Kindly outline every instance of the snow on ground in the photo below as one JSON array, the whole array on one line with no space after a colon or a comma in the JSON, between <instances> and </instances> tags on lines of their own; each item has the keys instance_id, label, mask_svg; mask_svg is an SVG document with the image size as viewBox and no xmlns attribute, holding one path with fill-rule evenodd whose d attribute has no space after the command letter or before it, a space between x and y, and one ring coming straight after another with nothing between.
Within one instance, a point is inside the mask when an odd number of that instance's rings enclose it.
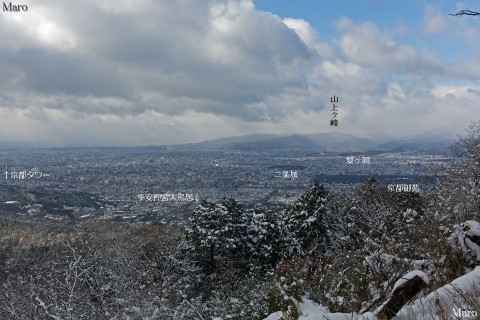
<instances>
[{"instance_id":1,"label":"snow on ground","mask_svg":"<svg viewBox=\"0 0 480 320\"><path fill-rule=\"evenodd\" d=\"M310 300L303 296L301 303L300 301L297 305L301 314L298 320L356 320L354 319L363 320L377 320L377 317L371 312L363 314L351 313L330 313L327 307L321 305L314 302ZM277 312L270 315L263 320L276 320L280 319L282 312Z\"/></svg>"},{"instance_id":2,"label":"snow on ground","mask_svg":"<svg viewBox=\"0 0 480 320\"><path fill-rule=\"evenodd\" d=\"M271 314L266 318L263 320L280 320L282 318L283 314L283 312L279 311Z\"/></svg>"},{"instance_id":3,"label":"snow on ground","mask_svg":"<svg viewBox=\"0 0 480 320\"><path fill-rule=\"evenodd\" d=\"M402 308L394 318L395 320L409 319L443 319L448 318L455 319L460 312L470 312L469 315L477 314L480 310L473 310L480 305L480 266L469 273L436 290L425 297L414 301L413 303ZM330 313L328 308L303 297L301 302L297 304L301 314L299 320L378 320L374 313L370 312L364 314L350 313ZM396 282L395 288L402 284L407 280L417 275L428 282L428 277L422 272L417 270L409 273ZM282 315L281 311L272 314L263 320L279 320ZM469 302L465 301L464 295ZM474 305L468 303L473 301Z\"/></svg>"},{"instance_id":4,"label":"snow on ground","mask_svg":"<svg viewBox=\"0 0 480 320\"><path fill-rule=\"evenodd\" d=\"M414 301L413 304L406 306L399 311L394 319L398 320L405 319L428 319L455 318L454 310L472 310L472 307L462 297L473 300L477 308L480 303L480 266L469 273L436 290L425 297ZM472 311L480 312L480 310L474 310Z\"/></svg>"},{"instance_id":5,"label":"snow on ground","mask_svg":"<svg viewBox=\"0 0 480 320\"><path fill-rule=\"evenodd\" d=\"M355 313L330 313L327 307L321 305L314 302L310 300L305 297L302 298L303 302L298 303L301 314L298 320L350 320L354 319L365 320L375 320L378 318L372 313L359 314Z\"/></svg>"},{"instance_id":6,"label":"snow on ground","mask_svg":"<svg viewBox=\"0 0 480 320\"><path fill-rule=\"evenodd\" d=\"M393 319L398 320L409 319L440 319L475 318L480 311L480 265L471 272L432 292L425 297L414 301L413 303L403 307ZM303 297L301 302L297 304L301 313L300 320L378 320L374 313L370 312L362 314L352 313L330 313L328 308ZM417 270L409 273L396 282L395 288L400 286L405 281L415 276L419 276L428 282L428 278L425 273ZM275 312L263 320L278 320L282 317L282 312ZM469 304L473 302L473 306Z\"/></svg>"},{"instance_id":7,"label":"snow on ground","mask_svg":"<svg viewBox=\"0 0 480 320\"><path fill-rule=\"evenodd\" d=\"M471 237L474 236L480 236L480 223L476 221L470 220L463 224L466 232L465 233L466 235Z\"/></svg>"}]
</instances>

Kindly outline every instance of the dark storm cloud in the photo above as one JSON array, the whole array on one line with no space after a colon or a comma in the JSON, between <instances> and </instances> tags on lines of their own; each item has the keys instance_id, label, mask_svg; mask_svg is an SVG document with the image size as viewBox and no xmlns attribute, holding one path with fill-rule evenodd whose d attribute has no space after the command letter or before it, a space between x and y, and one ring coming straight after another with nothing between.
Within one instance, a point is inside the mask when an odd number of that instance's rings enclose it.
<instances>
[{"instance_id":1,"label":"dark storm cloud","mask_svg":"<svg viewBox=\"0 0 480 320\"><path fill-rule=\"evenodd\" d=\"M137 7L126 2L85 2L79 1L63 2L51 0L32 6L31 10L35 15L35 9L43 8L42 15L33 19L37 25L29 29L33 32L23 34L17 43L1 49L1 58L12 67L4 77L13 72L18 75L16 86L24 92L36 92L48 96L56 96L61 101L69 102L64 108L90 113L118 112L119 115L142 112L149 109L172 115L191 110L236 116L248 121L265 119L276 112L274 106L258 111L251 104L260 103L270 96L279 94L290 88L305 86L305 78L298 67L309 62L311 53L295 32L273 15L256 11L247 2L227 1L141 1ZM103 104L86 107L91 101L81 98L96 97L115 97L129 101L121 108L110 108ZM35 33L42 28L46 30Z\"/></svg>"},{"instance_id":2,"label":"dark storm cloud","mask_svg":"<svg viewBox=\"0 0 480 320\"><path fill-rule=\"evenodd\" d=\"M113 65L92 60L83 55L68 54L56 52L49 52L43 49L26 48L14 54L11 53L3 55L4 61L8 63L21 77L21 84L24 90L30 90L52 95L57 94L61 94L77 96L126 96L131 95L131 88L128 87L128 79L123 79L114 65Z\"/></svg>"}]
</instances>

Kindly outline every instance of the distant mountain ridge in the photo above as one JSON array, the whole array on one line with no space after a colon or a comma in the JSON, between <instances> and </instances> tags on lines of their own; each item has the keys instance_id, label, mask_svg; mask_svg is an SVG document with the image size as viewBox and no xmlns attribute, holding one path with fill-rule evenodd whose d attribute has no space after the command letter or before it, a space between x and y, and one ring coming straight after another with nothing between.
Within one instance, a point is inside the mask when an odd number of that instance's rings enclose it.
<instances>
[{"instance_id":1,"label":"distant mountain ridge","mask_svg":"<svg viewBox=\"0 0 480 320\"><path fill-rule=\"evenodd\" d=\"M395 139L371 139L343 133L335 132L308 134L255 134L222 138L195 143L171 145L160 145L129 147L112 146L112 147L85 146L55 147L46 143L38 142L0 141L0 151L38 149L60 149L65 150L71 148L99 149L108 148L142 148L171 150L214 151L264 151L287 150L310 150L316 152L363 152L367 151L378 152L433 151L439 152L446 151L449 145L455 140L446 128L434 128L421 134Z\"/></svg>"},{"instance_id":2,"label":"distant mountain ridge","mask_svg":"<svg viewBox=\"0 0 480 320\"><path fill-rule=\"evenodd\" d=\"M196 143L170 146L174 149L189 150L230 150L253 151L286 150L311 150L329 152L362 151L371 150L398 152L409 151L419 151L442 150L447 149L453 139L443 136L438 136L434 134L423 134L405 139L398 139L387 140L362 138L354 135L335 132L328 133L308 134L287 134L283 135L265 134L258 134L236 137L230 137Z\"/></svg>"}]
</instances>

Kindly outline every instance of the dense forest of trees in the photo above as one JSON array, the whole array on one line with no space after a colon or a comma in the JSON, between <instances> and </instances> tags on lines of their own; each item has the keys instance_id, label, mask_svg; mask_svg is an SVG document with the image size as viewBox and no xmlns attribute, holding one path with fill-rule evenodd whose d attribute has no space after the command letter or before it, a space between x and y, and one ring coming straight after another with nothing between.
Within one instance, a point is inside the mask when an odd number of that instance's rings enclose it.
<instances>
[{"instance_id":1,"label":"dense forest of trees","mask_svg":"<svg viewBox=\"0 0 480 320\"><path fill-rule=\"evenodd\" d=\"M40 218L26 221L14 215L2 214L0 221L0 319L214 319L263 319L273 312L282 311L285 319L297 319L298 313L295 302L305 297L329 307L333 311L373 311L391 294L394 282L410 270L423 270L432 280L423 295L449 282L480 264L480 257L467 250L455 230L466 229L462 223L471 220L480 221L480 122L473 122L465 136L459 139L452 149L458 157L445 174L439 175L434 188L421 194L413 192L389 192L386 185L370 178L350 196L331 194L319 183L315 183L287 209L270 208L260 205L247 209L234 199L223 199L220 203L202 202L192 214L187 228L182 230L160 225L123 224L104 221L54 222Z\"/></svg>"}]
</instances>

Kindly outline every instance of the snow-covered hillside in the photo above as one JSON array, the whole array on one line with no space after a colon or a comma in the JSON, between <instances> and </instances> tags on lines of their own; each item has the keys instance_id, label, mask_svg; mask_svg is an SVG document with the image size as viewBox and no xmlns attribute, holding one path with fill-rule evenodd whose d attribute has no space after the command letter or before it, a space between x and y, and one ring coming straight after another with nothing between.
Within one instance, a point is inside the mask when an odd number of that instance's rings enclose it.
<instances>
[{"instance_id":1,"label":"snow-covered hillside","mask_svg":"<svg viewBox=\"0 0 480 320\"><path fill-rule=\"evenodd\" d=\"M480 307L480 266L467 274L456 279L450 283L432 292L425 297L417 300L401 309L393 319L399 320L428 319L435 319L476 318L480 310L475 308ZM372 312L362 314L352 313L330 313L328 308L303 297L303 301L298 303L298 307L301 313L299 320L352 320L356 319L363 320L367 320L378 319ZM281 311L269 315L265 320L281 320L283 315Z\"/></svg>"}]
</instances>

